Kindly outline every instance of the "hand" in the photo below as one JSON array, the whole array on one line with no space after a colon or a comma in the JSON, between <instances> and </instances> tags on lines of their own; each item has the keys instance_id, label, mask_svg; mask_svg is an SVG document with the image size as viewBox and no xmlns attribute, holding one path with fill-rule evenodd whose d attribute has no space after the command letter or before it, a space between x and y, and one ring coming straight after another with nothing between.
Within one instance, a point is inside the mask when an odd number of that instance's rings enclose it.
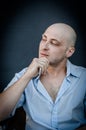
<instances>
[{"instance_id":1,"label":"hand","mask_svg":"<svg viewBox=\"0 0 86 130\"><path fill-rule=\"evenodd\" d=\"M27 70L27 74L28 72L31 77L32 78L38 75L39 70L41 67L41 72L42 74L46 73L49 63L48 59L45 57L41 57L43 58L34 58L32 62L29 66Z\"/></svg>"}]
</instances>

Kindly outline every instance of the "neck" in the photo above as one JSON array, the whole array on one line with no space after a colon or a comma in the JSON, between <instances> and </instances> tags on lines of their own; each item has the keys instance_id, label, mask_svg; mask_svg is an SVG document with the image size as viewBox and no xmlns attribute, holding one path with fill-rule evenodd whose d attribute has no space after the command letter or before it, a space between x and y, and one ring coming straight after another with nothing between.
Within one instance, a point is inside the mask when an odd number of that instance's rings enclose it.
<instances>
[{"instance_id":1,"label":"neck","mask_svg":"<svg viewBox=\"0 0 86 130\"><path fill-rule=\"evenodd\" d=\"M64 61L59 63L58 62L57 66L55 66L49 65L48 70L47 71L49 75L57 76L58 74L62 73L66 74L66 61Z\"/></svg>"}]
</instances>

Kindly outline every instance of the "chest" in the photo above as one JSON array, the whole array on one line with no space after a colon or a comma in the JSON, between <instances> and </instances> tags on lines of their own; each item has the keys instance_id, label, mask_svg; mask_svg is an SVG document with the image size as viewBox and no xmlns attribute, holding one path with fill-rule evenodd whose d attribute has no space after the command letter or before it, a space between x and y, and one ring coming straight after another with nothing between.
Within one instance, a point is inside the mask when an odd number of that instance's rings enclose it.
<instances>
[{"instance_id":1,"label":"chest","mask_svg":"<svg viewBox=\"0 0 86 130\"><path fill-rule=\"evenodd\" d=\"M31 86L31 83L29 87L28 85L28 89L26 98L28 104L27 104L29 109L27 110L30 116L31 116L30 120L33 119L40 123L40 121L45 124L49 124L50 127L51 125L51 120L53 125L53 116L55 120L54 125L54 129L56 125L57 129L58 128L58 124L62 124L60 123L63 122L68 121L69 122L70 119L75 121L76 123L76 118L77 120L79 116L81 120L82 118L83 120L83 100L85 96L85 91L86 91L85 87L79 87L80 82L75 82L74 84L70 84L72 85L71 87L68 80L68 85L66 81L66 83L67 91L65 91L65 86L64 89L63 89L65 92L66 93L62 95L60 99L57 103L53 105L53 104L49 102L50 101L45 99L43 95L42 95L36 91L35 87ZM50 86L46 85L49 83L50 84L52 83L53 85L53 80L52 78L52 82L48 81L48 79L45 81L47 82L42 82L42 84L45 83L46 86L49 87L51 86L49 85ZM68 129L73 126L75 125L71 124L70 125L72 126L69 126L69 123L68 126L68 128L66 127ZM60 126L60 128L64 129L64 125ZM64 81L62 86L64 85L65 79ZM28 94L28 92L29 92L31 93ZM38 87L40 87L39 85ZM54 85L53 87L55 87ZM26 108L27 109L27 105ZM42 94L42 91L41 92ZM30 124L30 121L29 122Z\"/></svg>"},{"instance_id":2,"label":"chest","mask_svg":"<svg viewBox=\"0 0 86 130\"><path fill-rule=\"evenodd\" d=\"M60 88L64 79L64 77L60 77L58 78L42 78L41 81L46 90L52 99L54 102L56 98Z\"/></svg>"}]
</instances>

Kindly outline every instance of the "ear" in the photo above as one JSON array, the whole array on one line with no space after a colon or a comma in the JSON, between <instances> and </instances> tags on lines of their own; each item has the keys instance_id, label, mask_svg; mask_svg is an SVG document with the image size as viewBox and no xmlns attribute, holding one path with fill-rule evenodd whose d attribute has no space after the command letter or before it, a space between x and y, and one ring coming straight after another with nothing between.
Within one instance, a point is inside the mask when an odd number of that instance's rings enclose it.
<instances>
[{"instance_id":1,"label":"ear","mask_svg":"<svg viewBox=\"0 0 86 130\"><path fill-rule=\"evenodd\" d=\"M70 46L66 52L66 54L67 58L71 57L75 51L75 47L72 46L71 48Z\"/></svg>"}]
</instances>

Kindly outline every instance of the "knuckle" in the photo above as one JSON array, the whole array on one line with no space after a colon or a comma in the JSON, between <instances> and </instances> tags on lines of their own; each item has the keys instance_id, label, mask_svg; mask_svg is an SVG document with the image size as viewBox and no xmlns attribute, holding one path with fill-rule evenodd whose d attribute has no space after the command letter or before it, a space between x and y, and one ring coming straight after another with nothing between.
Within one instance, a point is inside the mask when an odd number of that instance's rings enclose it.
<instances>
[{"instance_id":1,"label":"knuckle","mask_svg":"<svg viewBox=\"0 0 86 130\"><path fill-rule=\"evenodd\" d=\"M37 61L37 58L34 58L33 61Z\"/></svg>"}]
</instances>

